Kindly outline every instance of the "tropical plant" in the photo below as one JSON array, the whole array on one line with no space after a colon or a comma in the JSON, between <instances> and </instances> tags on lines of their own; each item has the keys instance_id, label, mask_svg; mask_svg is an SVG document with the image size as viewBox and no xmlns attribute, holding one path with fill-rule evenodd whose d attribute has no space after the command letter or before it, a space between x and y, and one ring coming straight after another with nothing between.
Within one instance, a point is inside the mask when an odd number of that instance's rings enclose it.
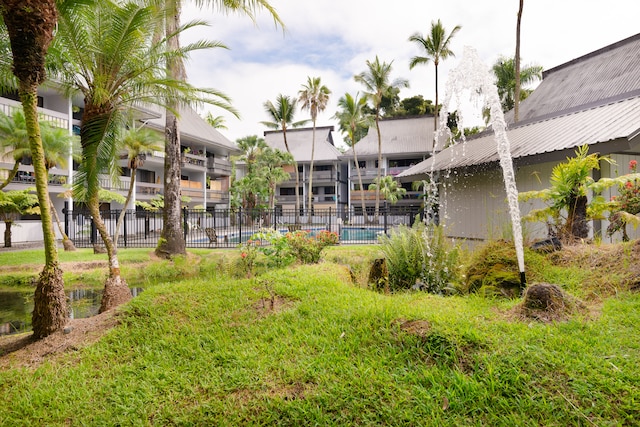
<instances>
[{"instance_id":1,"label":"tropical plant","mask_svg":"<svg viewBox=\"0 0 640 427\"><path fill-rule=\"evenodd\" d=\"M277 185L289 179L289 174L283 169L282 165L290 165L294 164L294 159L291 154L268 147L262 151L258 160L259 168L259 172L264 179L267 185L268 208L272 211L275 207L275 197Z\"/></svg>"},{"instance_id":2,"label":"tropical plant","mask_svg":"<svg viewBox=\"0 0 640 427\"><path fill-rule=\"evenodd\" d=\"M308 110L310 114L313 128L312 135L311 157L310 166L308 197L308 204L307 209L311 212L312 208L313 192L313 178L314 164L315 142L316 124L318 113L324 111L327 105L331 91L324 85L322 85L320 77L308 77L307 82L298 93L302 110ZM310 212L308 216L308 223L311 224L312 218Z\"/></svg>"},{"instance_id":3,"label":"tropical plant","mask_svg":"<svg viewBox=\"0 0 640 427\"><path fill-rule=\"evenodd\" d=\"M381 115L381 105L383 96L388 95L395 90L401 87L409 87L408 81L404 79L389 80L392 69L392 63L381 62L376 55L375 61L366 61L367 70L355 76L355 81L361 83L365 88L365 95L372 104L377 135L378 143L378 157L377 180L380 180L382 172L382 141L379 123ZM380 198L379 188L377 188L375 195L375 204L374 221L378 221Z\"/></svg>"},{"instance_id":4,"label":"tropical plant","mask_svg":"<svg viewBox=\"0 0 640 427\"><path fill-rule=\"evenodd\" d=\"M130 177L129 186L123 208L120 213L117 221L113 237L114 244L117 248L119 234L129 205L133 196L133 191L135 187L136 175L137 169L143 166L147 154L151 154L155 151L163 151L163 142L161 137L156 131L143 127L130 127L125 131L123 136L119 142L121 149L125 150L127 155L127 165L130 171Z\"/></svg>"},{"instance_id":5,"label":"tropical plant","mask_svg":"<svg viewBox=\"0 0 640 427\"><path fill-rule=\"evenodd\" d=\"M438 89L438 68L440 61L455 56L453 52L450 48L451 40L461 28L458 24L448 35L439 18L438 20L431 22L430 34L427 36L423 36L418 32L409 37L409 41L416 43L422 48L424 56L414 56L410 61L409 66L412 70L416 65L423 64L427 64L432 61L435 68L435 102L434 129L437 130L439 102Z\"/></svg>"},{"instance_id":6,"label":"tropical plant","mask_svg":"<svg viewBox=\"0 0 640 427\"><path fill-rule=\"evenodd\" d=\"M186 255L186 250L180 222L181 218L180 179L181 173L179 120L177 113L179 103L174 99L166 98L166 131L164 173L164 191L166 205L163 211L163 227L160 240L156 250L157 255L164 258L169 258L174 255ZM185 55L175 55L170 52L179 52L183 49L180 47L181 19L182 0L153 0L153 2L159 4L162 10L166 11L162 29L164 36L167 40L166 48L168 54L165 63L167 76L176 81L186 81L186 74L184 64ZM235 12L243 13L253 19L256 11L264 9L270 13L276 25L282 23L274 8L265 0L196 0L195 4L199 7L207 5L224 13ZM228 99L223 94L216 92L217 97L223 99L223 103L216 102L214 104L236 115L236 111L227 103Z\"/></svg>"},{"instance_id":7,"label":"tropical plant","mask_svg":"<svg viewBox=\"0 0 640 427\"><path fill-rule=\"evenodd\" d=\"M384 199L393 205L406 194L406 189L399 185L399 183L390 175L388 175L383 177L375 182L369 185L369 190L374 190L379 189L380 193Z\"/></svg>"},{"instance_id":8,"label":"tropical plant","mask_svg":"<svg viewBox=\"0 0 640 427\"><path fill-rule=\"evenodd\" d=\"M0 185L0 190L4 189L16 176L23 158L29 154L29 142L24 114L21 108L12 110L11 116L0 111L0 148L3 154L13 157L14 165L7 175L4 181Z\"/></svg>"},{"instance_id":9,"label":"tropical plant","mask_svg":"<svg viewBox=\"0 0 640 427\"><path fill-rule=\"evenodd\" d=\"M233 161L242 161L246 166L246 174L241 178L235 179L232 185L232 190L238 194L242 201L242 207L246 210L250 210L256 208L260 202L261 195L266 193L266 184L263 180L261 174L258 173L256 164L262 152L268 147L264 139L254 135L236 140L236 144L244 153Z\"/></svg>"},{"instance_id":10,"label":"tropical plant","mask_svg":"<svg viewBox=\"0 0 640 427\"><path fill-rule=\"evenodd\" d=\"M637 173L637 167L638 163L636 159L629 161L629 172L631 173L620 178L625 182L618 184L618 195L612 198L613 204L609 218L610 223L607 228L606 232L609 237L618 231L622 231L623 241L630 240L626 230L626 224L632 224L634 228L640 225L640 218L637 216L640 211L640 174Z\"/></svg>"},{"instance_id":11,"label":"tropical plant","mask_svg":"<svg viewBox=\"0 0 640 427\"><path fill-rule=\"evenodd\" d=\"M548 206L543 209L534 209L522 219L533 221L545 221L552 236L558 237L564 241L571 241L586 238L589 232L588 221L592 219L601 217L603 209L609 207L600 194L605 187L613 185L615 181L609 180L601 180L597 184L592 176L592 170L599 170L601 161L611 162L611 160L596 153L588 154L589 146L585 145L576 149L574 158L567 158L567 161L554 166L550 179L551 187L538 191L523 192L519 194L520 201L527 201L534 198L543 200ZM589 191L595 193L590 201L587 196Z\"/></svg>"},{"instance_id":12,"label":"tropical plant","mask_svg":"<svg viewBox=\"0 0 640 427\"><path fill-rule=\"evenodd\" d=\"M380 248L384 255L389 273L388 277L390 290L416 289L438 294L454 290L452 285L459 279L459 249L451 244L446 237L441 226L431 225L427 226L417 217L413 226L409 227L402 225L392 230L389 235L379 236Z\"/></svg>"},{"instance_id":13,"label":"tropical plant","mask_svg":"<svg viewBox=\"0 0 640 427\"><path fill-rule=\"evenodd\" d=\"M287 152L293 156L287 140L286 132L289 127L298 127L302 126L308 122L308 120L294 121L297 104L297 99L285 95L279 94L274 105L271 101L267 101L263 104L266 112L273 121L262 121L261 123L267 127L273 129L281 129L283 134L284 144ZM295 205L295 223L299 223L300 208L299 189L299 180L298 165L294 158L295 180L295 196L296 200Z\"/></svg>"},{"instance_id":14,"label":"tropical plant","mask_svg":"<svg viewBox=\"0 0 640 427\"><path fill-rule=\"evenodd\" d=\"M515 62L514 58L502 57L493 65L492 70L496 77L496 84L501 102L502 110L506 112L514 108L515 104L516 72ZM519 74L521 85L528 85L534 83L542 78L542 67L537 65L524 65ZM519 101L523 101L531 94L533 90L529 89L520 88L519 97Z\"/></svg>"},{"instance_id":15,"label":"tropical plant","mask_svg":"<svg viewBox=\"0 0 640 427\"><path fill-rule=\"evenodd\" d=\"M17 80L18 91L24 111L27 132L34 170L36 189L40 210L45 256L45 265L37 280L34 298L34 308L32 318L33 335L37 338L43 338L64 327L68 315L62 270L60 269L50 210L48 188L48 180L37 112L37 88L46 80L45 59L54 34L59 10L65 13L68 1L60 1L57 6L55 0L0 0L0 11L7 30L12 52L13 63L11 69Z\"/></svg>"},{"instance_id":16,"label":"tropical plant","mask_svg":"<svg viewBox=\"0 0 640 427\"><path fill-rule=\"evenodd\" d=\"M211 112L210 112L206 115L205 119L209 125L215 128L216 129L221 129L225 130L229 128L225 125L225 117L223 116L213 116Z\"/></svg>"},{"instance_id":17,"label":"tropical plant","mask_svg":"<svg viewBox=\"0 0 640 427\"><path fill-rule=\"evenodd\" d=\"M340 128L343 134L346 134L345 143L353 149L355 168L357 173L359 189L363 190L362 174L360 169L357 155L356 144L366 133L371 123L370 117L365 114L363 110L366 105L367 101L366 97L359 98L358 93L354 98L351 94L347 93L338 100L338 106L341 110L335 113L334 118L338 119ZM361 206L363 214L364 222L368 223L365 200L365 193L361 190Z\"/></svg>"},{"instance_id":18,"label":"tropical plant","mask_svg":"<svg viewBox=\"0 0 640 427\"><path fill-rule=\"evenodd\" d=\"M32 189L5 191L7 192L0 192L0 220L5 223L4 240L4 247L8 248L12 246L12 224L18 219L20 215L29 214L39 214L38 199Z\"/></svg>"},{"instance_id":19,"label":"tropical plant","mask_svg":"<svg viewBox=\"0 0 640 427\"><path fill-rule=\"evenodd\" d=\"M120 177L116 161L119 135L126 125L127 111L141 104L164 105L169 100L186 104L195 100L208 101L210 96L217 96L215 92L198 90L182 80L176 80L166 75L165 65L168 60L185 56L195 50L218 46L214 43L198 42L177 50L167 49L168 40L199 23L191 23L179 28L167 38L157 39L156 30L164 18L164 12L152 6L141 6L132 2L116 3L106 0L87 0L74 6L73 12L61 16L54 46L57 52L55 64L66 94L70 96L74 92L81 92L85 103L81 126L82 161L74 185L74 196L85 201L103 241L109 258L109 276L106 281L100 310L105 311L129 299L131 295L125 280L121 277L117 249L100 215L99 204L100 174L108 174L116 183Z\"/></svg>"}]
</instances>

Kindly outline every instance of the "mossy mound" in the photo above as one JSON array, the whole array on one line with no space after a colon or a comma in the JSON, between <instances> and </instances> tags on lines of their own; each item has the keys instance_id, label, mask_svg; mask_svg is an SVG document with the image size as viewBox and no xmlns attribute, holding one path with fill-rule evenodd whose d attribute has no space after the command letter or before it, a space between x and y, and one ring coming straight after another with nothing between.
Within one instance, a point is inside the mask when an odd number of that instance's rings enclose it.
<instances>
[{"instance_id":1,"label":"mossy mound","mask_svg":"<svg viewBox=\"0 0 640 427\"><path fill-rule=\"evenodd\" d=\"M525 320L530 319L547 323L567 320L572 315L587 311L586 306L578 299L564 292L560 286L554 284L544 283L537 283L528 287L524 293L524 298L522 302L514 308L514 313L520 318Z\"/></svg>"},{"instance_id":2,"label":"mossy mound","mask_svg":"<svg viewBox=\"0 0 640 427\"><path fill-rule=\"evenodd\" d=\"M490 242L477 250L471 260L465 272L465 290L470 293L478 292L490 296L505 296L511 298L519 296L520 292L520 276L515 249L513 243L501 240Z\"/></svg>"}]
</instances>

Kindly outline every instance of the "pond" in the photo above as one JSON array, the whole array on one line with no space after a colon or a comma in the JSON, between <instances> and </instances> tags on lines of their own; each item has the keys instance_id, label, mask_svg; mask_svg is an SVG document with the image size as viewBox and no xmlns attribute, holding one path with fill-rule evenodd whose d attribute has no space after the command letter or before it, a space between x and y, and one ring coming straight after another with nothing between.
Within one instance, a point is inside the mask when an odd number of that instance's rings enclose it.
<instances>
[{"instance_id":1,"label":"pond","mask_svg":"<svg viewBox=\"0 0 640 427\"><path fill-rule=\"evenodd\" d=\"M17 333L27 332L31 330L31 317L33 309L33 301L34 291L0 290L0 335L5 335ZM102 289L76 289L65 292L68 298L70 313L70 318L85 318L97 315L100 307L102 293ZM131 291L134 297L142 292L142 288L132 288Z\"/></svg>"}]
</instances>

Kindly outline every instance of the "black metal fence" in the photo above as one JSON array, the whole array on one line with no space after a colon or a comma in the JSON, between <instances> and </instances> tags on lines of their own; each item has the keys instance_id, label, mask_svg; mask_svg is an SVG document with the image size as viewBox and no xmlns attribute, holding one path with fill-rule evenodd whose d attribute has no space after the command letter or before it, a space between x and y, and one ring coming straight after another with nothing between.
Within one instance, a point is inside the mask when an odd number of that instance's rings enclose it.
<instances>
[{"instance_id":1,"label":"black metal fence","mask_svg":"<svg viewBox=\"0 0 640 427\"><path fill-rule=\"evenodd\" d=\"M295 210L269 209L244 210L212 209L205 210L183 209L182 218L182 225L186 246L190 248L234 248L250 239L255 233L269 229L276 230L283 233L299 230L305 230L312 234L322 230L334 232L338 235L341 244L368 244L377 243L379 235L388 233L390 229L399 225L412 225L417 215L422 216L423 212L420 206L385 206L380 207L377 216L372 208L367 210L366 219L361 209L316 209L310 212L301 210L298 216ZM118 247L156 247L164 224L162 212L128 210L118 236ZM65 232L77 247L91 247L102 242L92 217L87 211L65 211ZM101 216L111 236L114 236L117 220L121 211L117 210L101 210Z\"/></svg>"}]
</instances>

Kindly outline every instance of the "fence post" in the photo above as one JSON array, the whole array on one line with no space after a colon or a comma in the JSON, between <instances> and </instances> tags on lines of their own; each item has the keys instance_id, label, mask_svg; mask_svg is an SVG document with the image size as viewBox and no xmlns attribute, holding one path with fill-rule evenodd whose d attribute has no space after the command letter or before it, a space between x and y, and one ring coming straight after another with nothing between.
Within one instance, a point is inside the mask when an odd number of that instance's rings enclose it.
<instances>
[{"instance_id":1,"label":"fence post","mask_svg":"<svg viewBox=\"0 0 640 427\"><path fill-rule=\"evenodd\" d=\"M384 218L383 222L384 226L384 231L385 235L387 234L388 222L388 210L389 210L387 202L385 200L384 205Z\"/></svg>"},{"instance_id":2,"label":"fence post","mask_svg":"<svg viewBox=\"0 0 640 427\"><path fill-rule=\"evenodd\" d=\"M68 203L66 200L64 203L64 207L63 212L65 216L65 233L68 237L69 235L69 214Z\"/></svg>"},{"instance_id":3,"label":"fence post","mask_svg":"<svg viewBox=\"0 0 640 427\"><path fill-rule=\"evenodd\" d=\"M124 246L126 249L127 245L127 216L128 214L125 208L124 220L123 223L123 236ZM117 242L114 243L117 245Z\"/></svg>"},{"instance_id":4,"label":"fence post","mask_svg":"<svg viewBox=\"0 0 640 427\"><path fill-rule=\"evenodd\" d=\"M239 207L238 210L238 243L241 244L242 244L242 207Z\"/></svg>"},{"instance_id":5,"label":"fence post","mask_svg":"<svg viewBox=\"0 0 640 427\"><path fill-rule=\"evenodd\" d=\"M188 216L188 211L186 207L184 207L183 210L183 232L185 241L186 243L188 231L188 221L187 214Z\"/></svg>"}]
</instances>

